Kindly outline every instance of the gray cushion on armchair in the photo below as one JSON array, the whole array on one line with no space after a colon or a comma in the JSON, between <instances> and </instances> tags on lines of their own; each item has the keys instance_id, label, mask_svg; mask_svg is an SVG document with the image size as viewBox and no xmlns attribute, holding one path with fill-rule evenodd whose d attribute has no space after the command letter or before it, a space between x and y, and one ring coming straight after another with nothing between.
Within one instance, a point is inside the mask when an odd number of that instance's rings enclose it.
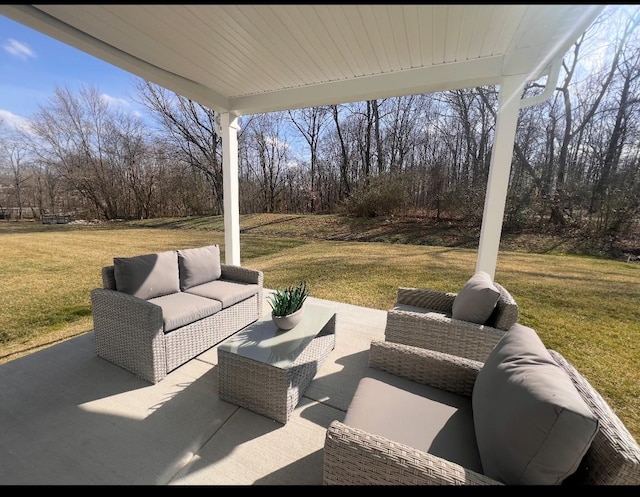
<instances>
[{"instance_id":1,"label":"gray cushion on armchair","mask_svg":"<svg viewBox=\"0 0 640 497\"><path fill-rule=\"evenodd\" d=\"M481 473L482 467L476 445L470 397L459 395L428 385L422 384L370 367L366 371L358 386L344 419L345 424L389 439L452 461L474 471ZM415 426L421 426L420 432L416 433Z\"/></svg>"},{"instance_id":2,"label":"gray cushion on armchair","mask_svg":"<svg viewBox=\"0 0 640 497\"><path fill-rule=\"evenodd\" d=\"M500 291L493 283L493 281L489 274L483 271L478 271L468 280L454 299L452 307L452 318L459 320L466 321L478 324L485 324L493 312L500 296Z\"/></svg>"},{"instance_id":3,"label":"gray cushion on armchair","mask_svg":"<svg viewBox=\"0 0 640 497\"><path fill-rule=\"evenodd\" d=\"M598 429L598 421L580 395L569 376L554 360L534 330L516 323L502 338L489 355L475 382L472 400L476 437L483 468L486 475L508 484L559 484L577 470Z\"/></svg>"}]
</instances>

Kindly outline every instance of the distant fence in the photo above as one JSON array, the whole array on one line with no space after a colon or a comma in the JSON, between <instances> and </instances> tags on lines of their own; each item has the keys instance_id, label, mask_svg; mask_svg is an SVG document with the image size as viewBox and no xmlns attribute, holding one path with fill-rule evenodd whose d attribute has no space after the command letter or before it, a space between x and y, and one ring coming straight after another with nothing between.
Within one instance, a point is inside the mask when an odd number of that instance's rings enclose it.
<instances>
[{"instance_id":1,"label":"distant fence","mask_svg":"<svg viewBox=\"0 0 640 497\"><path fill-rule=\"evenodd\" d=\"M51 214L42 214L42 224L66 224L72 221L73 219L71 215Z\"/></svg>"}]
</instances>

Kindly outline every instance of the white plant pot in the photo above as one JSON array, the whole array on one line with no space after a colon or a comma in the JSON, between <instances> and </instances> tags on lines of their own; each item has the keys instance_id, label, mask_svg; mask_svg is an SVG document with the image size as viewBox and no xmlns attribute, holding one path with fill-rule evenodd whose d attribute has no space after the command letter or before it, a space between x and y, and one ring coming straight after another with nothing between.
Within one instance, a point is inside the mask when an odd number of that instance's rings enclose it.
<instances>
[{"instance_id":1,"label":"white plant pot","mask_svg":"<svg viewBox=\"0 0 640 497\"><path fill-rule=\"evenodd\" d=\"M291 314L284 316L276 316L272 314L272 319L277 328L281 330L290 330L296 326L302 319L303 316L304 306L297 311Z\"/></svg>"}]
</instances>

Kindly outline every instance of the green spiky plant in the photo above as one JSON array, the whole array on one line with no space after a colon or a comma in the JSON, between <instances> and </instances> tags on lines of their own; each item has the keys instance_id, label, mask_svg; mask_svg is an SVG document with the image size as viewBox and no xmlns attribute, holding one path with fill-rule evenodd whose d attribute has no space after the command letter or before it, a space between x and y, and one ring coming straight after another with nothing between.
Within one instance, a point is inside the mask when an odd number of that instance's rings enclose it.
<instances>
[{"instance_id":1,"label":"green spiky plant","mask_svg":"<svg viewBox=\"0 0 640 497\"><path fill-rule=\"evenodd\" d=\"M305 301L309 294L309 289L305 280L301 280L296 286L292 285L286 288L277 290L269 296L268 300L273 312L271 313L275 316L287 316L301 309Z\"/></svg>"}]
</instances>

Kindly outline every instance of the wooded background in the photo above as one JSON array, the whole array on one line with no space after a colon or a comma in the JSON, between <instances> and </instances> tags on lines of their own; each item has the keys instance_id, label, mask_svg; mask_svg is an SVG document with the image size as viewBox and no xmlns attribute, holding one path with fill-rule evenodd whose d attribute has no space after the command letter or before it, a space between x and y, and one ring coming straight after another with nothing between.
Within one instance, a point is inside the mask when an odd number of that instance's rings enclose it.
<instances>
[{"instance_id":1,"label":"wooded background","mask_svg":"<svg viewBox=\"0 0 640 497\"><path fill-rule=\"evenodd\" d=\"M480 226L495 128L498 87L482 87L246 116L239 119L240 213L341 213L357 216L408 216ZM0 216L6 219L41 218L43 214L66 214L75 218L109 220L223 214L221 138L216 134L214 111L139 78L134 87L137 101L149 112L143 117L124 112L101 97L98 87L82 87L77 93L61 87L29 119L30 126L17 130L0 121ZM609 6L566 55L556 90L549 101L520 111L503 229L507 231L568 232L597 239L600 254L614 254L619 238L631 239L640 256L640 67L639 6ZM544 81L530 83L524 94L540 93Z\"/></svg>"}]
</instances>

